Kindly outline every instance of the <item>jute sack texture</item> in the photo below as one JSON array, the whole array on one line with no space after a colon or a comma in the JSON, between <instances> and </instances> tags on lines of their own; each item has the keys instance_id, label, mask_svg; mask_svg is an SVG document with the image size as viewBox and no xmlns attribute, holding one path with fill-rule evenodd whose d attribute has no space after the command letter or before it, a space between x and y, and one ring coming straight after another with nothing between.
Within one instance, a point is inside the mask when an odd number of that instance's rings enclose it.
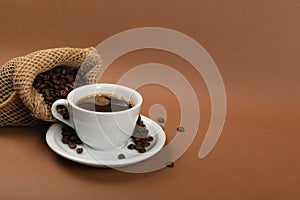
<instances>
[{"instance_id":1,"label":"jute sack texture","mask_svg":"<svg viewBox=\"0 0 300 200\"><path fill-rule=\"evenodd\" d=\"M17 94L17 93L13 88L13 75L15 66L19 59L20 58L15 58L5 64L0 70L0 126L29 126L34 125L38 123L38 119L31 116L30 112L24 105L22 101Z\"/></svg>"},{"instance_id":2,"label":"jute sack texture","mask_svg":"<svg viewBox=\"0 0 300 200\"><path fill-rule=\"evenodd\" d=\"M39 93L33 86L34 79L39 74L47 71L57 66L75 67L79 69L78 73L83 73L84 81L80 80L75 81L75 88L78 81L81 85L94 83L98 82L98 74L102 64L102 60L95 48L56 48L54 49L40 50L21 57L15 58L6 63L0 70L0 126L29 126L34 125L40 121L44 121L55 122L56 120L51 113L50 106L45 103L43 95Z\"/></svg>"}]
</instances>

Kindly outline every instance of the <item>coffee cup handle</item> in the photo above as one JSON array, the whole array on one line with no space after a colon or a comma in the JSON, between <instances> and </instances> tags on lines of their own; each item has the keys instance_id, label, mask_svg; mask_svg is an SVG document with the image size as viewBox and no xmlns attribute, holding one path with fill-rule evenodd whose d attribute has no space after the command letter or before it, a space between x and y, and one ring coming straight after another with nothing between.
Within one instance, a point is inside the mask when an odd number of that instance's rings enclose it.
<instances>
[{"instance_id":1,"label":"coffee cup handle","mask_svg":"<svg viewBox=\"0 0 300 200\"><path fill-rule=\"evenodd\" d=\"M51 111L52 114L55 118L73 128L74 128L74 127L73 123L71 119L71 115L70 114L70 119L64 119L62 115L57 111L56 107L62 105L60 106L64 106L68 109L69 115L70 113L68 103L69 102L65 99L59 99L57 100L52 104Z\"/></svg>"}]
</instances>

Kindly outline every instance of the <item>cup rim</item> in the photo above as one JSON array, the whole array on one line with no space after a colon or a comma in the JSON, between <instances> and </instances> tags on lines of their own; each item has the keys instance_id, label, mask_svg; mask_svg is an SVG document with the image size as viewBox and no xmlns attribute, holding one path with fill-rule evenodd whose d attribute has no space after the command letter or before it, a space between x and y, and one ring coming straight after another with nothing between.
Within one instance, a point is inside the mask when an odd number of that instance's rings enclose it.
<instances>
[{"instance_id":1,"label":"cup rim","mask_svg":"<svg viewBox=\"0 0 300 200\"><path fill-rule=\"evenodd\" d=\"M75 108L80 111L93 114L109 115L125 113L135 109L138 109L141 105L143 101L143 98L141 94L135 90L126 86L118 84L104 83L94 83L96 84L92 84L81 86L72 90L67 96L67 100L71 107ZM76 104L73 100L74 99L71 99L76 91L76 89L82 88L81 89L89 87L95 87L100 85L107 86L112 86L122 88L130 91L131 94L136 94L138 97L139 101L132 107L128 109L121 111L107 112L93 111L81 108L78 106Z\"/></svg>"}]
</instances>

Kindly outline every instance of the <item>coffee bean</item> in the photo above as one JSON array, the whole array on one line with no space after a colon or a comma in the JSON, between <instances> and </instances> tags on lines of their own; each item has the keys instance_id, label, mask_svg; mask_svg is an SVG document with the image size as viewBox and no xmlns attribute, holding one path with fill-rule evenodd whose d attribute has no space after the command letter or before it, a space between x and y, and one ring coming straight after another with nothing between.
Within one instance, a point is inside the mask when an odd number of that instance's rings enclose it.
<instances>
[{"instance_id":1,"label":"coffee bean","mask_svg":"<svg viewBox=\"0 0 300 200\"><path fill-rule=\"evenodd\" d=\"M52 82L56 85L55 86L60 83L59 80L56 80L57 77L55 75L51 78L53 78Z\"/></svg>"},{"instance_id":2,"label":"coffee bean","mask_svg":"<svg viewBox=\"0 0 300 200\"><path fill-rule=\"evenodd\" d=\"M159 123L164 123L165 121L166 120L162 117L158 117L157 120Z\"/></svg>"},{"instance_id":3,"label":"coffee bean","mask_svg":"<svg viewBox=\"0 0 300 200\"><path fill-rule=\"evenodd\" d=\"M118 157L118 159L125 159L127 157L123 154L119 154Z\"/></svg>"},{"instance_id":4,"label":"coffee bean","mask_svg":"<svg viewBox=\"0 0 300 200\"><path fill-rule=\"evenodd\" d=\"M74 149L78 146L74 143L69 141L69 143L68 144L71 149Z\"/></svg>"},{"instance_id":5,"label":"coffee bean","mask_svg":"<svg viewBox=\"0 0 300 200\"><path fill-rule=\"evenodd\" d=\"M142 139L142 143L144 143L148 142L148 141L147 137L143 138Z\"/></svg>"},{"instance_id":6,"label":"coffee bean","mask_svg":"<svg viewBox=\"0 0 300 200\"><path fill-rule=\"evenodd\" d=\"M50 96L50 94L49 89L45 89L45 94L46 96Z\"/></svg>"},{"instance_id":7,"label":"coffee bean","mask_svg":"<svg viewBox=\"0 0 300 200\"><path fill-rule=\"evenodd\" d=\"M143 140L142 139L141 137L140 137L135 137L134 140L136 143Z\"/></svg>"},{"instance_id":8,"label":"coffee bean","mask_svg":"<svg viewBox=\"0 0 300 200\"><path fill-rule=\"evenodd\" d=\"M146 151L146 149L144 148L142 148L137 150L139 151L137 152L141 153L145 153Z\"/></svg>"},{"instance_id":9,"label":"coffee bean","mask_svg":"<svg viewBox=\"0 0 300 200\"><path fill-rule=\"evenodd\" d=\"M173 167L174 167L174 162L170 161L169 160L166 164L166 166L170 168Z\"/></svg>"},{"instance_id":10,"label":"coffee bean","mask_svg":"<svg viewBox=\"0 0 300 200\"><path fill-rule=\"evenodd\" d=\"M147 139L149 141L153 141L154 138L152 136L148 136Z\"/></svg>"},{"instance_id":11,"label":"coffee bean","mask_svg":"<svg viewBox=\"0 0 300 200\"><path fill-rule=\"evenodd\" d=\"M78 145L83 144L81 140L79 139L75 141L75 144L80 144Z\"/></svg>"},{"instance_id":12,"label":"coffee bean","mask_svg":"<svg viewBox=\"0 0 300 200\"><path fill-rule=\"evenodd\" d=\"M65 138L68 142L69 140L70 136L66 135L62 137Z\"/></svg>"},{"instance_id":13,"label":"coffee bean","mask_svg":"<svg viewBox=\"0 0 300 200\"><path fill-rule=\"evenodd\" d=\"M131 144L126 147L131 150L135 149L135 145L133 144Z\"/></svg>"},{"instance_id":14,"label":"coffee bean","mask_svg":"<svg viewBox=\"0 0 300 200\"><path fill-rule=\"evenodd\" d=\"M44 88L48 86L45 84L40 84L39 88L43 89Z\"/></svg>"},{"instance_id":15,"label":"coffee bean","mask_svg":"<svg viewBox=\"0 0 300 200\"><path fill-rule=\"evenodd\" d=\"M60 113L64 119L69 119L69 114L67 108L64 106L60 105L56 107L58 113Z\"/></svg>"},{"instance_id":16,"label":"coffee bean","mask_svg":"<svg viewBox=\"0 0 300 200\"><path fill-rule=\"evenodd\" d=\"M51 101L53 100L53 97L49 96L46 96L46 100Z\"/></svg>"},{"instance_id":17,"label":"coffee bean","mask_svg":"<svg viewBox=\"0 0 300 200\"><path fill-rule=\"evenodd\" d=\"M143 149L143 147L141 143L137 143L135 146L136 151L137 150L139 150Z\"/></svg>"},{"instance_id":18,"label":"coffee bean","mask_svg":"<svg viewBox=\"0 0 300 200\"><path fill-rule=\"evenodd\" d=\"M70 115L66 113L66 114L61 115L63 116L63 119L67 119L66 120L70 118L69 116Z\"/></svg>"},{"instance_id":19,"label":"coffee bean","mask_svg":"<svg viewBox=\"0 0 300 200\"><path fill-rule=\"evenodd\" d=\"M142 145L143 147L147 147L150 146L150 142L143 142Z\"/></svg>"},{"instance_id":20,"label":"coffee bean","mask_svg":"<svg viewBox=\"0 0 300 200\"><path fill-rule=\"evenodd\" d=\"M51 76L51 78L54 74L54 72L52 72L56 69L52 68L54 69L48 71L49 76Z\"/></svg>"},{"instance_id":21,"label":"coffee bean","mask_svg":"<svg viewBox=\"0 0 300 200\"><path fill-rule=\"evenodd\" d=\"M70 133L75 132L73 130L68 128L62 127L61 131L62 130L64 132L72 132Z\"/></svg>"},{"instance_id":22,"label":"coffee bean","mask_svg":"<svg viewBox=\"0 0 300 200\"><path fill-rule=\"evenodd\" d=\"M76 135L72 135L69 139L70 141L74 142L78 140L78 137Z\"/></svg>"},{"instance_id":23,"label":"coffee bean","mask_svg":"<svg viewBox=\"0 0 300 200\"><path fill-rule=\"evenodd\" d=\"M60 91L55 91L57 92L51 91L53 93L51 94L55 99L55 97L59 97L63 95L60 94Z\"/></svg>"},{"instance_id":24,"label":"coffee bean","mask_svg":"<svg viewBox=\"0 0 300 200\"><path fill-rule=\"evenodd\" d=\"M72 136L73 134L73 133L67 130L64 130L62 133L63 136Z\"/></svg>"},{"instance_id":25,"label":"coffee bean","mask_svg":"<svg viewBox=\"0 0 300 200\"><path fill-rule=\"evenodd\" d=\"M65 145L66 144L68 143L68 138L64 137L63 136L62 141Z\"/></svg>"},{"instance_id":26,"label":"coffee bean","mask_svg":"<svg viewBox=\"0 0 300 200\"><path fill-rule=\"evenodd\" d=\"M53 71L54 73L59 74L62 70L63 69L56 67L58 68L54 68Z\"/></svg>"},{"instance_id":27,"label":"coffee bean","mask_svg":"<svg viewBox=\"0 0 300 200\"><path fill-rule=\"evenodd\" d=\"M79 155L80 154L83 152L83 148L77 148L76 151Z\"/></svg>"},{"instance_id":28,"label":"coffee bean","mask_svg":"<svg viewBox=\"0 0 300 200\"><path fill-rule=\"evenodd\" d=\"M60 92L60 96L63 97L67 96L68 95L68 91L64 90L61 90Z\"/></svg>"},{"instance_id":29,"label":"coffee bean","mask_svg":"<svg viewBox=\"0 0 300 200\"><path fill-rule=\"evenodd\" d=\"M43 81L47 81L50 80L50 76L46 74L43 78L45 80Z\"/></svg>"},{"instance_id":30,"label":"coffee bean","mask_svg":"<svg viewBox=\"0 0 300 200\"><path fill-rule=\"evenodd\" d=\"M72 76L66 76L67 81L70 82L74 81Z\"/></svg>"},{"instance_id":31,"label":"coffee bean","mask_svg":"<svg viewBox=\"0 0 300 200\"><path fill-rule=\"evenodd\" d=\"M178 127L177 130L179 132L184 132L185 131L184 127Z\"/></svg>"},{"instance_id":32,"label":"coffee bean","mask_svg":"<svg viewBox=\"0 0 300 200\"><path fill-rule=\"evenodd\" d=\"M48 86L52 88L54 88L54 84L52 82L48 82Z\"/></svg>"},{"instance_id":33,"label":"coffee bean","mask_svg":"<svg viewBox=\"0 0 300 200\"><path fill-rule=\"evenodd\" d=\"M68 82L64 79L61 79L59 82L59 83L63 88L65 83L66 84Z\"/></svg>"}]
</instances>

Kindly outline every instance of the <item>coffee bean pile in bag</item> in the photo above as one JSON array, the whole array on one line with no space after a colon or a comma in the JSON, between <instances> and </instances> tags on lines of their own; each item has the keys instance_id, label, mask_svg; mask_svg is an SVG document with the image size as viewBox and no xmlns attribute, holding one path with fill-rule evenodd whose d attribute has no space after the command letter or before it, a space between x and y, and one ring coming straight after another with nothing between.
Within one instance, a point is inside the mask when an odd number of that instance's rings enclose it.
<instances>
[{"instance_id":1,"label":"coffee bean pile in bag","mask_svg":"<svg viewBox=\"0 0 300 200\"><path fill-rule=\"evenodd\" d=\"M42 50L20 57L13 59L0 68L0 126L29 126L34 125L41 121L55 122L56 120L51 113L51 105L56 99L66 98L67 94L75 87L98 82L98 75L102 62L101 57L94 48L56 48L54 49Z\"/></svg>"}]
</instances>

